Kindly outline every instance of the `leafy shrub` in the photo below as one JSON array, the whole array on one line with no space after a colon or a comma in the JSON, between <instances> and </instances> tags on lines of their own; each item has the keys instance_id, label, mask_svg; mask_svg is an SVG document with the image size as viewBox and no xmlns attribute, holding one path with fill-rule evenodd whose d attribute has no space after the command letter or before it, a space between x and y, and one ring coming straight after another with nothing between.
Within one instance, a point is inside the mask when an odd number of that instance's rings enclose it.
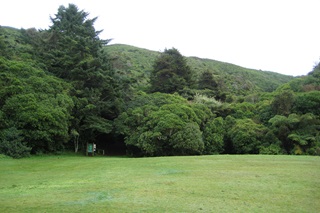
<instances>
[{"instance_id":1,"label":"leafy shrub","mask_svg":"<svg viewBox=\"0 0 320 213\"><path fill-rule=\"evenodd\" d=\"M196 154L202 154L204 147L201 128L204 127L204 122L212 115L209 109L203 105L191 104L180 96L157 93L154 93L149 95L143 94L127 105L134 106L121 114L115 121L116 131L123 136L130 155L137 156L191 155ZM149 101L145 105L145 100ZM174 102L170 99L175 98Z\"/></svg>"},{"instance_id":2,"label":"leafy shrub","mask_svg":"<svg viewBox=\"0 0 320 213\"><path fill-rule=\"evenodd\" d=\"M0 135L0 153L14 158L19 158L28 157L30 154L31 148L26 146L21 135L20 131L13 127L3 131Z\"/></svg>"},{"instance_id":3,"label":"leafy shrub","mask_svg":"<svg viewBox=\"0 0 320 213\"><path fill-rule=\"evenodd\" d=\"M12 158L8 156L3 154L0 154L0 159L1 159Z\"/></svg>"},{"instance_id":4,"label":"leafy shrub","mask_svg":"<svg viewBox=\"0 0 320 213\"><path fill-rule=\"evenodd\" d=\"M277 144L272 144L267 147L261 147L259 151L259 154L277 155L282 154L282 152L281 147Z\"/></svg>"},{"instance_id":5,"label":"leafy shrub","mask_svg":"<svg viewBox=\"0 0 320 213\"><path fill-rule=\"evenodd\" d=\"M208 97L208 96L197 93L196 94L194 97L194 102L196 103L210 105L217 106L221 106L222 104L221 102L217 100L213 97Z\"/></svg>"},{"instance_id":6,"label":"leafy shrub","mask_svg":"<svg viewBox=\"0 0 320 213\"><path fill-rule=\"evenodd\" d=\"M259 153L259 149L257 149L261 146L261 142L267 130L264 126L260 124L256 124L253 120L249 119L237 119L235 123L228 132L228 134L232 142L232 144L234 148L235 153L240 154L254 154Z\"/></svg>"},{"instance_id":7,"label":"leafy shrub","mask_svg":"<svg viewBox=\"0 0 320 213\"><path fill-rule=\"evenodd\" d=\"M224 150L224 138L225 126L224 121L222 117L219 117L207 123L203 135L203 137L205 145L205 154L218 154L223 152Z\"/></svg>"},{"instance_id":8,"label":"leafy shrub","mask_svg":"<svg viewBox=\"0 0 320 213\"><path fill-rule=\"evenodd\" d=\"M204 143L202 139L202 133L199 128L199 126L195 123L187 123L183 129L173 134L170 140L170 144L171 144L174 150L174 154L177 155L186 155L201 154L204 149Z\"/></svg>"},{"instance_id":9,"label":"leafy shrub","mask_svg":"<svg viewBox=\"0 0 320 213\"><path fill-rule=\"evenodd\" d=\"M320 156L320 146L316 147L313 147L307 150L309 151L307 152L309 155L313 155Z\"/></svg>"}]
</instances>

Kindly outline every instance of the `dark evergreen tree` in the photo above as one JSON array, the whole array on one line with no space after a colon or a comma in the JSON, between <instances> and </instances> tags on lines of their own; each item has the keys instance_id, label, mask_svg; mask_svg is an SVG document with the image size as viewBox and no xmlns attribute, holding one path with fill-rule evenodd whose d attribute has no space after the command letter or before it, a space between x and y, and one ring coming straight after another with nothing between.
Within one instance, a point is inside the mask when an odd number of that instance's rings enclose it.
<instances>
[{"instance_id":1,"label":"dark evergreen tree","mask_svg":"<svg viewBox=\"0 0 320 213\"><path fill-rule=\"evenodd\" d=\"M291 112L293 106L294 100L294 93L290 90L286 90L279 94L275 96L275 97L271 105L272 108L274 113L276 114L283 115L289 115Z\"/></svg>"},{"instance_id":2,"label":"dark evergreen tree","mask_svg":"<svg viewBox=\"0 0 320 213\"><path fill-rule=\"evenodd\" d=\"M98 36L101 31L96 31L93 25L97 18L92 19L88 19L88 13L78 9L76 5L70 3L68 7L60 6L55 17L51 17L52 25L48 31L48 41L46 45L48 46L47 57L49 64L49 70L60 77L76 81L81 81L90 87L97 84L101 76L99 74L102 63L99 57L99 52L101 49L102 45L107 44L109 40L101 40Z\"/></svg>"},{"instance_id":3,"label":"dark evergreen tree","mask_svg":"<svg viewBox=\"0 0 320 213\"><path fill-rule=\"evenodd\" d=\"M151 91L155 92L172 93L177 92L181 92L184 88L192 86L192 73L190 68L187 64L185 59L180 53L177 49L173 48L171 49L166 49L154 63L152 72L150 77L151 83Z\"/></svg>"},{"instance_id":4,"label":"dark evergreen tree","mask_svg":"<svg viewBox=\"0 0 320 213\"><path fill-rule=\"evenodd\" d=\"M51 17L52 25L46 33L45 47L47 50L44 56L48 70L57 76L71 82L73 86L72 93L75 105L73 112L72 129L78 133L81 143L92 141L96 141L97 135L110 133L112 129L111 120L115 118L117 109L116 103L118 103L115 92L116 88L113 76L114 75L112 67L107 55L101 48L110 41L98 38L101 31L95 31L94 24L98 18L88 19L89 13L79 10L77 6L70 3L68 7L60 6L56 15Z\"/></svg>"},{"instance_id":5,"label":"dark evergreen tree","mask_svg":"<svg viewBox=\"0 0 320 213\"><path fill-rule=\"evenodd\" d=\"M318 64L314 66L313 70L309 73L307 74L309 75L319 79L320 77L320 61Z\"/></svg>"},{"instance_id":6,"label":"dark evergreen tree","mask_svg":"<svg viewBox=\"0 0 320 213\"><path fill-rule=\"evenodd\" d=\"M205 89L216 90L218 85L215 79L214 78L213 73L209 71L207 71L203 72L200 76L200 78L198 84L198 88L201 89Z\"/></svg>"}]
</instances>

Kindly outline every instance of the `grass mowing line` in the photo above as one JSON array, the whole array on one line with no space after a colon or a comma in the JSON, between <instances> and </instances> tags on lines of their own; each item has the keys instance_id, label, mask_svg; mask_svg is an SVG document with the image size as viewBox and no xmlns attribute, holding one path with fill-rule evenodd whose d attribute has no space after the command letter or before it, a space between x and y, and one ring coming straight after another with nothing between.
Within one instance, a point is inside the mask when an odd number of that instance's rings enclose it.
<instances>
[{"instance_id":1,"label":"grass mowing line","mask_svg":"<svg viewBox=\"0 0 320 213\"><path fill-rule=\"evenodd\" d=\"M320 158L309 156L274 156L252 155L217 155L215 156L172 157L144 158L135 158L55 156L35 157L17 160L5 158L0 159L0 212L127 212L247 212L320 212Z\"/></svg>"}]
</instances>

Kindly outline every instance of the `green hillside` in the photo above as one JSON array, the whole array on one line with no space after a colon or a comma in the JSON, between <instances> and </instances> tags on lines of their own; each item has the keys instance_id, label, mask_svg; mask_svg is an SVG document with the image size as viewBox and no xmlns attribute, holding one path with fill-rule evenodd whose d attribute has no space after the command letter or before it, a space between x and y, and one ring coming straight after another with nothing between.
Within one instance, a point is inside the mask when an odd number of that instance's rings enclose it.
<instances>
[{"instance_id":1,"label":"green hillside","mask_svg":"<svg viewBox=\"0 0 320 213\"><path fill-rule=\"evenodd\" d=\"M194 73L195 77L199 78L200 74L206 71L212 72L220 83L223 84L224 89L233 94L241 94L245 95L254 92L272 92L279 86L290 81L294 77L272 72L250 69L232 64L209 59L203 59L195 57L187 57L187 62ZM126 76L134 80L136 86L144 87L148 82L153 63L160 54L160 52L153 51L123 44L116 44L105 47L113 60L114 67L119 74Z\"/></svg>"},{"instance_id":2,"label":"green hillside","mask_svg":"<svg viewBox=\"0 0 320 213\"><path fill-rule=\"evenodd\" d=\"M319 63L308 75L296 78L272 72L250 69L228 63L194 57L185 57L175 48L159 52L121 44L107 45L108 40L103 40L98 37L100 31L95 31L93 24L95 20L86 20L86 15L71 3L68 8L60 7L59 13L48 30L0 28L0 153L16 158L24 157L31 154L54 153L70 150L86 152L87 143L95 143L98 151L104 150L106 155L123 154L130 156L160 156L226 154L297 154L320 155L320 113L319 109L320 99L320 67ZM75 19L65 19L70 16Z\"/></svg>"},{"instance_id":3,"label":"green hillside","mask_svg":"<svg viewBox=\"0 0 320 213\"><path fill-rule=\"evenodd\" d=\"M232 94L239 95L245 95L250 94L253 92L271 92L281 85L290 81L294 77L272 72L250 69L232 64L209 59L205 59L194 57L187 57L187 62L194 74L195 78L199 78L200 74L206 71L212 72L216 78L223 90ZM129 81L134 88L145 89L149 86L149 79L153 64L155 60L160 54L160 52L145 49L123 44L114 44L105 46L106 51L113 60L113 65L118 76ZM29 58L28 51L30 47L28 45L22 44L21 39L22 35L20 30L9 27L1 27L1 33L6 43L8 54L23 54L23 57Z\"/></svg>"}]
</instances>

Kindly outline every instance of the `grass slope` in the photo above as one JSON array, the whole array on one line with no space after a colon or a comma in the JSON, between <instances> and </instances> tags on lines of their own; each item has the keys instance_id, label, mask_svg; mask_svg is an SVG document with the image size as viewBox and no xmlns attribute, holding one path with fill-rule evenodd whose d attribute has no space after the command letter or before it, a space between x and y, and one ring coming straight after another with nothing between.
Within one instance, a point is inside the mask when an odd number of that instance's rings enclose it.
<instances>
[{"instance_id":1,"label":"grass slope","mask_svg":"<svg viewBox=\"0 0 320 213\"><path fill-rule=\"evenodd\" d=\"M279 86L289 81L294 77L273 72L267 71L258 70L246 68L236 65L229 63L208 59L203 59L195 57L188 58L189 66L194 70L199 73L200 73L206 70L210 70L214 73L227 79L225 82L230 86L228 87L235 87L232 89L253 89L266 92L271 92L275 90ZM230 85L230 81L233 83Z\"/></svg>"},{"instance_id":2,"label":"grass slope","mask_svg":"<svg viewBox=\"0 0 320 213\"><path fill-rule=\"evenodd\" d=\"M196 78L199 77L202 72L209 71L215 74L219 82L223 84L224 89L232 94L239 95L243 95L252 94L252 92L270 92L275 90L279 86L291 80L294 77L271 72L244 68L233 64L207 59L203 59L195 57L188 57L187 62L188 64L194 72ZM148 87L150 74L154 61L161 53L128 45L120 44L115 44L113 45L108 45L105 47L109 55L113 58L114 66L118 74L119 78L124 79L134 87L140 89L145 89ZM31 51L30 46L23 44L21 30L9 27L0 26L0 38L9 47L9 51L25 56Z\"/></svg>"},{"instance_id":3,"label":"grass slope","mask_svg":"<svg viewBox=\"0 0 320 213\"><path fill-rule=\"evenodd\" d=\"M232 93L237 93L240 91L245 91L249 94L254 91L259 91L270 92L275 90L279 86L291 80L294 77L272 72L250 69L242 67L232 64L209 59L203 59L195 57L187 57L187 62L198 78L203 71L210 71L223 81L230 91ZM114 67L120 74L136 80L137 85L145 85L148 81L153 63L160 54L160 52L153 51L123 44L116 44L112 45L109 45L105 47L110 56L114 59Z\"/></svg>"},{"instance_id":4,"label":"grass slope","mask_svg":"<svg viewBox=\"0 0 320 213\"><path fill-rule=\"evenodd\" d=\"M72 156L58 156L38 157L16 160L5 158L0 158L0 212L320 212L320 157L304 156L223 155L215 156L175 157L145 158L93 157Z\"/></svg>"}]
</instances>

